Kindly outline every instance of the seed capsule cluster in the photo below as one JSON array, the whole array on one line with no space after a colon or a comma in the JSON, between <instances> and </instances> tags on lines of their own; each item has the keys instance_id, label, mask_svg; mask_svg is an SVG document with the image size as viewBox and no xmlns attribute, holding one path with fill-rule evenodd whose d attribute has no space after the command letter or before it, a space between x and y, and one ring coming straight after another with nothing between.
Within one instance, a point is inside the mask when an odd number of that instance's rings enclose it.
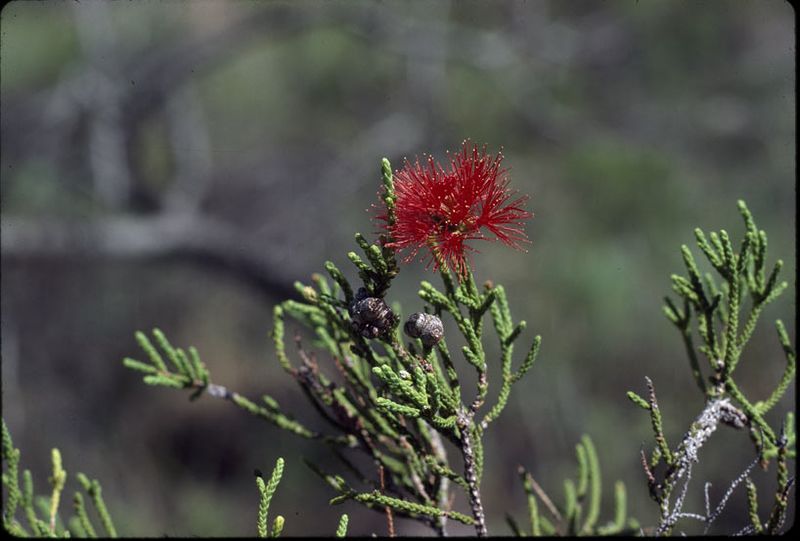
<instances>
[{"instance_id":1,"label":"seed capsule cluster","mask_svg":"<svg viewBox=\"0 0 800 541\"><path fill-rule=\"evenodd\" d=\"M389 333L397 323L397 317L381 297L370 297L366 289L362 287L357 292L349 308L349 312L353 329L364 337L373 339Z\"/></svg>"},{"instance_id":2,"label":"seed capsule cluster","mask_svg":"<svg viewBox=\"0 0 800 541\"><path fill-rule=\"evenodd\" d=\"M425 347L431 348L438 343L444 336L444 331L442 322L437 316L424 313L414 313L409 317L404 326L405 333L410 337L420 339Z\"/></svg>"}]
</instances>

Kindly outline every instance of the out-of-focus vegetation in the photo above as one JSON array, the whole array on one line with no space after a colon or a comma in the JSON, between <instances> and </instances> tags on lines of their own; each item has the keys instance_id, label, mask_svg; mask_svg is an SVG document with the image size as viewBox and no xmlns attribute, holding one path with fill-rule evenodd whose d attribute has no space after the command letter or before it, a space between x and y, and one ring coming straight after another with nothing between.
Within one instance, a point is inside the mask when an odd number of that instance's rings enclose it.
<instances>
[{"instance_id":1,"label":"out-of-focus vegetation","mask_svg":"<svg viewBox=\"0 0 800 541\"><path fill-rule=\"evenodd\" d=\"M106 500L121 535L253 535L253 469L287 456L283 484L272 509L286 517L285 535L328 535L342 511L351 515L350 534L384 533L383 517L354 507L328 508L329 494L299 457L326 464L327 450L272 429L218 401L187 402L174 393L144 387L119 362L136 350L132 330L159 327L177 344L195 344L218 380L246 395L269 394L312 427L318 421L280 369L268 338L271 308L328 258L344 269L353 231L375 230L365 209L378 202L380 156L396 163L425 151L440 156L466 138L503 149L515 189L531 195L530 250L522 254L487 243L473 260L477 280L492 279L510 291L511 311L545 338L536 369L519 387L486 442L483 491L490 533L505 532L504 510L523 516L526 503L515 466L522 463L552 495L574 470L573 447L583 433L591 434L607 479L623 479L629 491L630 513L646 525L657 518L639 463L639 444L651 437L648 422L625 397L626 389L641 389L645 374L657 382L665 432L676 442L701 406L680 340L661 312L661 298L670 292L669 275L681 270L680 244L692 242L694 227L739 231L735 200L744 199L770 237L769 258L784 258L788 276L794 273L794 43L792 6L780 1L646 2L574 2L277 2L105 3L15 2L4 7L0 24L0 89L2 245L2 411L32 471L48 471L51 448L103 481ZM731 429L720 429L702 451L708 458L696 468L687 508L702 508L701 479L722 490L754 457ZM780 378L782 353L770 324L757 330L737 374L748 396L765 397ZM408 312L419 307L417 282L431 273L417 264L404 267L390 294ZM765 322L782 317L794 337L792 292L764 311ZM747 503L740 495L717 524L723 534L740 526ZM775 426L794 402L794 390L766 417ZM768 487L774 476L754 471L755 484Z\"/></svg>"}]
</instances>

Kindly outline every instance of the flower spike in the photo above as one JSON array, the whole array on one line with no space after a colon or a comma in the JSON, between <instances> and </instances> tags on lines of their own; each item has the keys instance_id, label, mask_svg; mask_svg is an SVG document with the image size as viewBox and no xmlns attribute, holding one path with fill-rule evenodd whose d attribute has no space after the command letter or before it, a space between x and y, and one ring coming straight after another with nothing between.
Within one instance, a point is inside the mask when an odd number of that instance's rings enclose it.
<instances>
[{"instance_id":1,"label":"flower spike","mask_svg":"<svg viewBox=\"0 0 800 541\"><path fill-rule=\"evenodd\" d=\"M417 158L414 163L406 161L405 167L394 175L393 222L387 212L377 218L384 222L384 228L391 240L388 247L406 252L405 263L410 262L422 248L429 250L428 265L433 264L436 271L441 266L454 270L459 277L465 277L468 270L467 251L476 251L467 242L475 240L498 240L519 250L522 243L529 242L524 231L524 221L533 215L523 208L528 196L515 197L516 192L508 188L509 181L506 169L501 168L503 154L487 155L485 146L482 150L465 140L461 151L450 159L449 168L445 169L429 155L424 164Z\"/></svg>"}]
</instances>

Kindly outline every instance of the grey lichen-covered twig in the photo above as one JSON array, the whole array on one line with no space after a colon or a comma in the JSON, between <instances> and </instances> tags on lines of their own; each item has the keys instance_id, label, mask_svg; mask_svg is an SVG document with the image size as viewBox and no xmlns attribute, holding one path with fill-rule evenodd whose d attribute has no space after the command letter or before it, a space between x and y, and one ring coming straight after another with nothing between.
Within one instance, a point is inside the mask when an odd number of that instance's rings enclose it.
<instances>
[{"instance_id":1,"label":"grey lichen-covered twig","mask_svg":"<svg viewBox=\"0 0 800 541\"><path fill-rule=\"evenodd\" d=\"M661 510L661 517L657 533L664 534L669 532L681 516L684 499L691 476L693 465L699 461L699 452L704 445L721 423L738 428L745 428L747 421L746 416L731 404L728 398L716 398L709 401L704 409L692 424L689 430L679 444L675 452L670 454L669 462L670 466L663 480L656 490ZM674 489L681 480L683 480L682 488L674 506L670 508L670 497Z\"/></svg>"}]
</instances>

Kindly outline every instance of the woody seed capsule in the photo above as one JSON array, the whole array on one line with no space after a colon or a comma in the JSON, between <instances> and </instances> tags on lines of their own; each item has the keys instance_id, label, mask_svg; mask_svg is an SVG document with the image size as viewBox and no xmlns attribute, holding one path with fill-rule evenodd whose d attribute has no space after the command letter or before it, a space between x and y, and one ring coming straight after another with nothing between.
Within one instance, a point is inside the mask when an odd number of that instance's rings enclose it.
<instances>
[{"instance_id":1,"label":"woody seed capsule","mask_svg":"<svg viewBox=\"0 0 800 541\"><path fill-rule=\"evenodd\" d=\"M425 347L431 348L438 343L444 336L444 331L442 322L437 316L424 313L414 313L409 317L404 326L405 333L410 337L420 339Z\"/></svg>"},{"instance_id":2,"label":"woody seed capsule","mask_svg":"<svg viewBox=\"0 0 800 541\"><path fill-rule=\"evenodd\" d=\"M382 298L368 296L366 289L362 287L358 290L352 303L349 308L351 320L351 324L354 330L366 338L376 338L382 335L388 334L397 322L397 318Z\"/></svg>"}]
</instances>

